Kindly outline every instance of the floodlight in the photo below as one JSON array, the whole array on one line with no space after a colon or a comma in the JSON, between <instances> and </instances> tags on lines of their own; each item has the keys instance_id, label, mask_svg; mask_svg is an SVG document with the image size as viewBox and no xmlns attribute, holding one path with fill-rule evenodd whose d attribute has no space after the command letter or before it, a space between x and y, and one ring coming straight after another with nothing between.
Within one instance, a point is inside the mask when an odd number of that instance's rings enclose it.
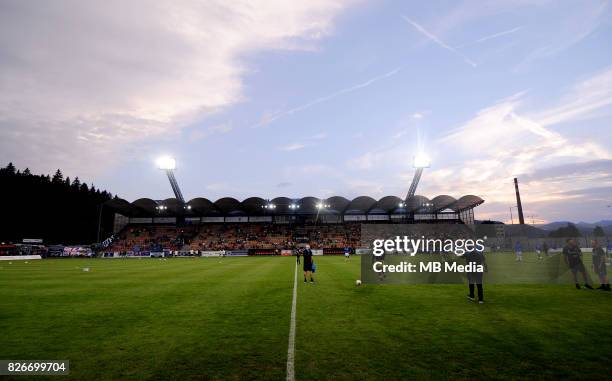
<instances>
[{"instance_id":1,"label":"floodlight","mask_svg":"<svg viewBox=\"0 0 612 381\"><path fill-rule=\"evenodd\" d=\"M423 153L418 153L414 158L413 166L416 168L428 168L430 165L430 159L427 155Z\"/></svg>"},{"instance_id":2,"label":"floodlight","mask_svg":"<svg viewBox=\"0 0 612 381\"><path fill-rule=\"evenodd\" d=\"M162 156L157 159L156 162L158 168L165 171L173 191L175 195L176 199L184 203L185 201L179 187L173 172L176 167L176 161L173 157L169 156Z\"/></svg>"},{"instance_id":3,"label":"floodlight","mask_svg":"<svg viewBox=\"0 0 612 381\"><path fill-rule=\"evenodd\" d=\"M176 161L173 157L167 156L162 156L156 160L156 163L159 169L164 170L174 170L176 167Z\"/></svg>"},{"instance_id":4,"label":"floodlight","mask_svg":"<svg viewBox=\"0 0 612 381\"><path fill-rule=\"evenodd\" d=\"M322 209L323 208L323 204L321 203L319 203L316 205L317 209Z\"/></svg>"}]
</instances>

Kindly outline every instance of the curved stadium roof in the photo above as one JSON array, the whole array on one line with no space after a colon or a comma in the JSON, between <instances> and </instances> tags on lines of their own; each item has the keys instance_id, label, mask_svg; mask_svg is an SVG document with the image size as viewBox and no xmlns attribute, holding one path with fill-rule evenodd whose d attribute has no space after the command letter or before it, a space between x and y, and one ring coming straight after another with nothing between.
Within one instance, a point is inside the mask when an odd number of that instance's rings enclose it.
<instances>
[{"instance_id":1,"label":"curved stadium roof","mask_svg":"<svg viewBox=\"0 0 612 381\"><path fill-rule=\"evenodd\" d=\"M269 200L258 197L250 197L242 201L229 197L225 197L213 202L205 198L198 197L184 203L174 198L163 200L154 200L147 198L141 198L131 203L118 197L109 201L105 205L124 215L132 217L147 217L163 215L207 216L222 215L266 215L330 213L335 214L375 214L412 213L434 213L448 210L459 212L478 206L484 202L482 198L472 195L467 195L456 199L448 195L440 195L430 199L420 195L416 195L403 200L395 196L385 196L377 201L373 198L368 196L362 196L349 200L340 196L336 196L324 199L313 197L294 198L280 197ZM322 209L317 208L318 203L327 206Z\"/></svg>"}]
</instances>

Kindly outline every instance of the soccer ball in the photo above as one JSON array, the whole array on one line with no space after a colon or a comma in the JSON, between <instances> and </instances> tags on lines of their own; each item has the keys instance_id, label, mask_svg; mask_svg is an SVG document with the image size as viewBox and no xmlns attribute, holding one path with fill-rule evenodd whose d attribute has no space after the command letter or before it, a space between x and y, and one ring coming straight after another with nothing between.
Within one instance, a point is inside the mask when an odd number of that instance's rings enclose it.
<instances>
[{"instance_id":1,"label":"soccer ball","mask_svg":"<svg viewBox=\"0 0 612 381\"><path fill-rule=\"evenodd\" d=\"M361 280L356 280L355 283L356 286L360 286L362 284Z\"/></svg>"}]
</instances>

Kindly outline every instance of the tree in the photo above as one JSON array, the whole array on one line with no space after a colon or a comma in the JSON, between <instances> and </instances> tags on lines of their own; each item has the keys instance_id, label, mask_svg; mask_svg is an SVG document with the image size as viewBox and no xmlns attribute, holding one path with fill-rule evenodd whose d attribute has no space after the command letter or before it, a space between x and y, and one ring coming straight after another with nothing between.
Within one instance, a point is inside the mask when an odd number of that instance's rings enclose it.
<instances>
[{"instance_id":1,"label":"tree","mask_svg":"<svg viewBox=\"0 0 612 381\"><path fill-rule=\"evenodd\" d=\"M21 171L21 175L17 176L17 169L12 164L0 168L0 181L2 185L0 191L4 200L11 200L2 205L0 223L0 242L19 242L25 237L41 238L46 243L78 244L94 242L97 238L98 225L101 221L101 236L106 236L111 230L114 219L114 214L110 208L100 209L100 204L110 199L111 195L107 191L104 196L98 189L93 193L89 191L89 186L81 183L77 178L73 183L67 176L64 181L61 169L57 171L53 177L45 174L41 175L33 175L29 169Z\"/></svg>"},{"instance_id":2,"label":"tree","mask_svg":"<svg viewBox=\"0 0 612 381\"><path fill-rule=\"evenodd\" d=\"M58 169L54 175L52 179L52 183L56 184L63 183L63 175L60 169Z\"/></svg>"},{"instance_id":3,"label":"tree","mask_svg":"<svg viewBox=\"0 0 612 381\"><path fill-rule=\"evenodd\" d=\"M6 167L6 171L9 175L13 175L17 172L16 171L15 167L12 162L9 162L8 166Z\"/></svg>"},{"instance_id":4,"label":"tree","mask_svg":"<svg viewBox=\"0 0 612 381\"><path fill-rule=\"evenodd\" d=\"M600 226L596 226L593 231L593 235L597 237L604 237L605 235L605 233L602 227Z\"/></svg>"}]
</instances>

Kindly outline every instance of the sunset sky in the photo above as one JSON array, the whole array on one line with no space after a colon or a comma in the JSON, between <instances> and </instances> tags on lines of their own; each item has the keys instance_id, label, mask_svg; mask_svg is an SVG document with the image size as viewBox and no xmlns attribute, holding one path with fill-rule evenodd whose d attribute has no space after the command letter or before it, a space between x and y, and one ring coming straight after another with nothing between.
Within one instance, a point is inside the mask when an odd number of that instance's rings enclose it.
<instances>
[{"instance_id":1,"label":"sunset sky","mask_svg":"<svg viewBox=\"0 0 612 381\"><path fill-rule=\"evenodd\" d=\"M431 167L425 170L418 193L427 196L477 194L487 201L476 210L477 218L509 220L509 207L514 203L513 177L519 177L526 216L538 222L559 220L592 221L612 218L612 84L612 10L608 1L353 1L329 0L227 1L45 1L0 0L0 166L11 161L19 168L29 167L34 173L50 173L60 168L71 178L77 176L130 201L143 197L162 199L173 196L165 175L155 168L154 159L166 153L177 158L176 176L186 198L306 196L405 196L413 174L412 159L419 149L431 155Z\"/></svg>"}]
</instances>

